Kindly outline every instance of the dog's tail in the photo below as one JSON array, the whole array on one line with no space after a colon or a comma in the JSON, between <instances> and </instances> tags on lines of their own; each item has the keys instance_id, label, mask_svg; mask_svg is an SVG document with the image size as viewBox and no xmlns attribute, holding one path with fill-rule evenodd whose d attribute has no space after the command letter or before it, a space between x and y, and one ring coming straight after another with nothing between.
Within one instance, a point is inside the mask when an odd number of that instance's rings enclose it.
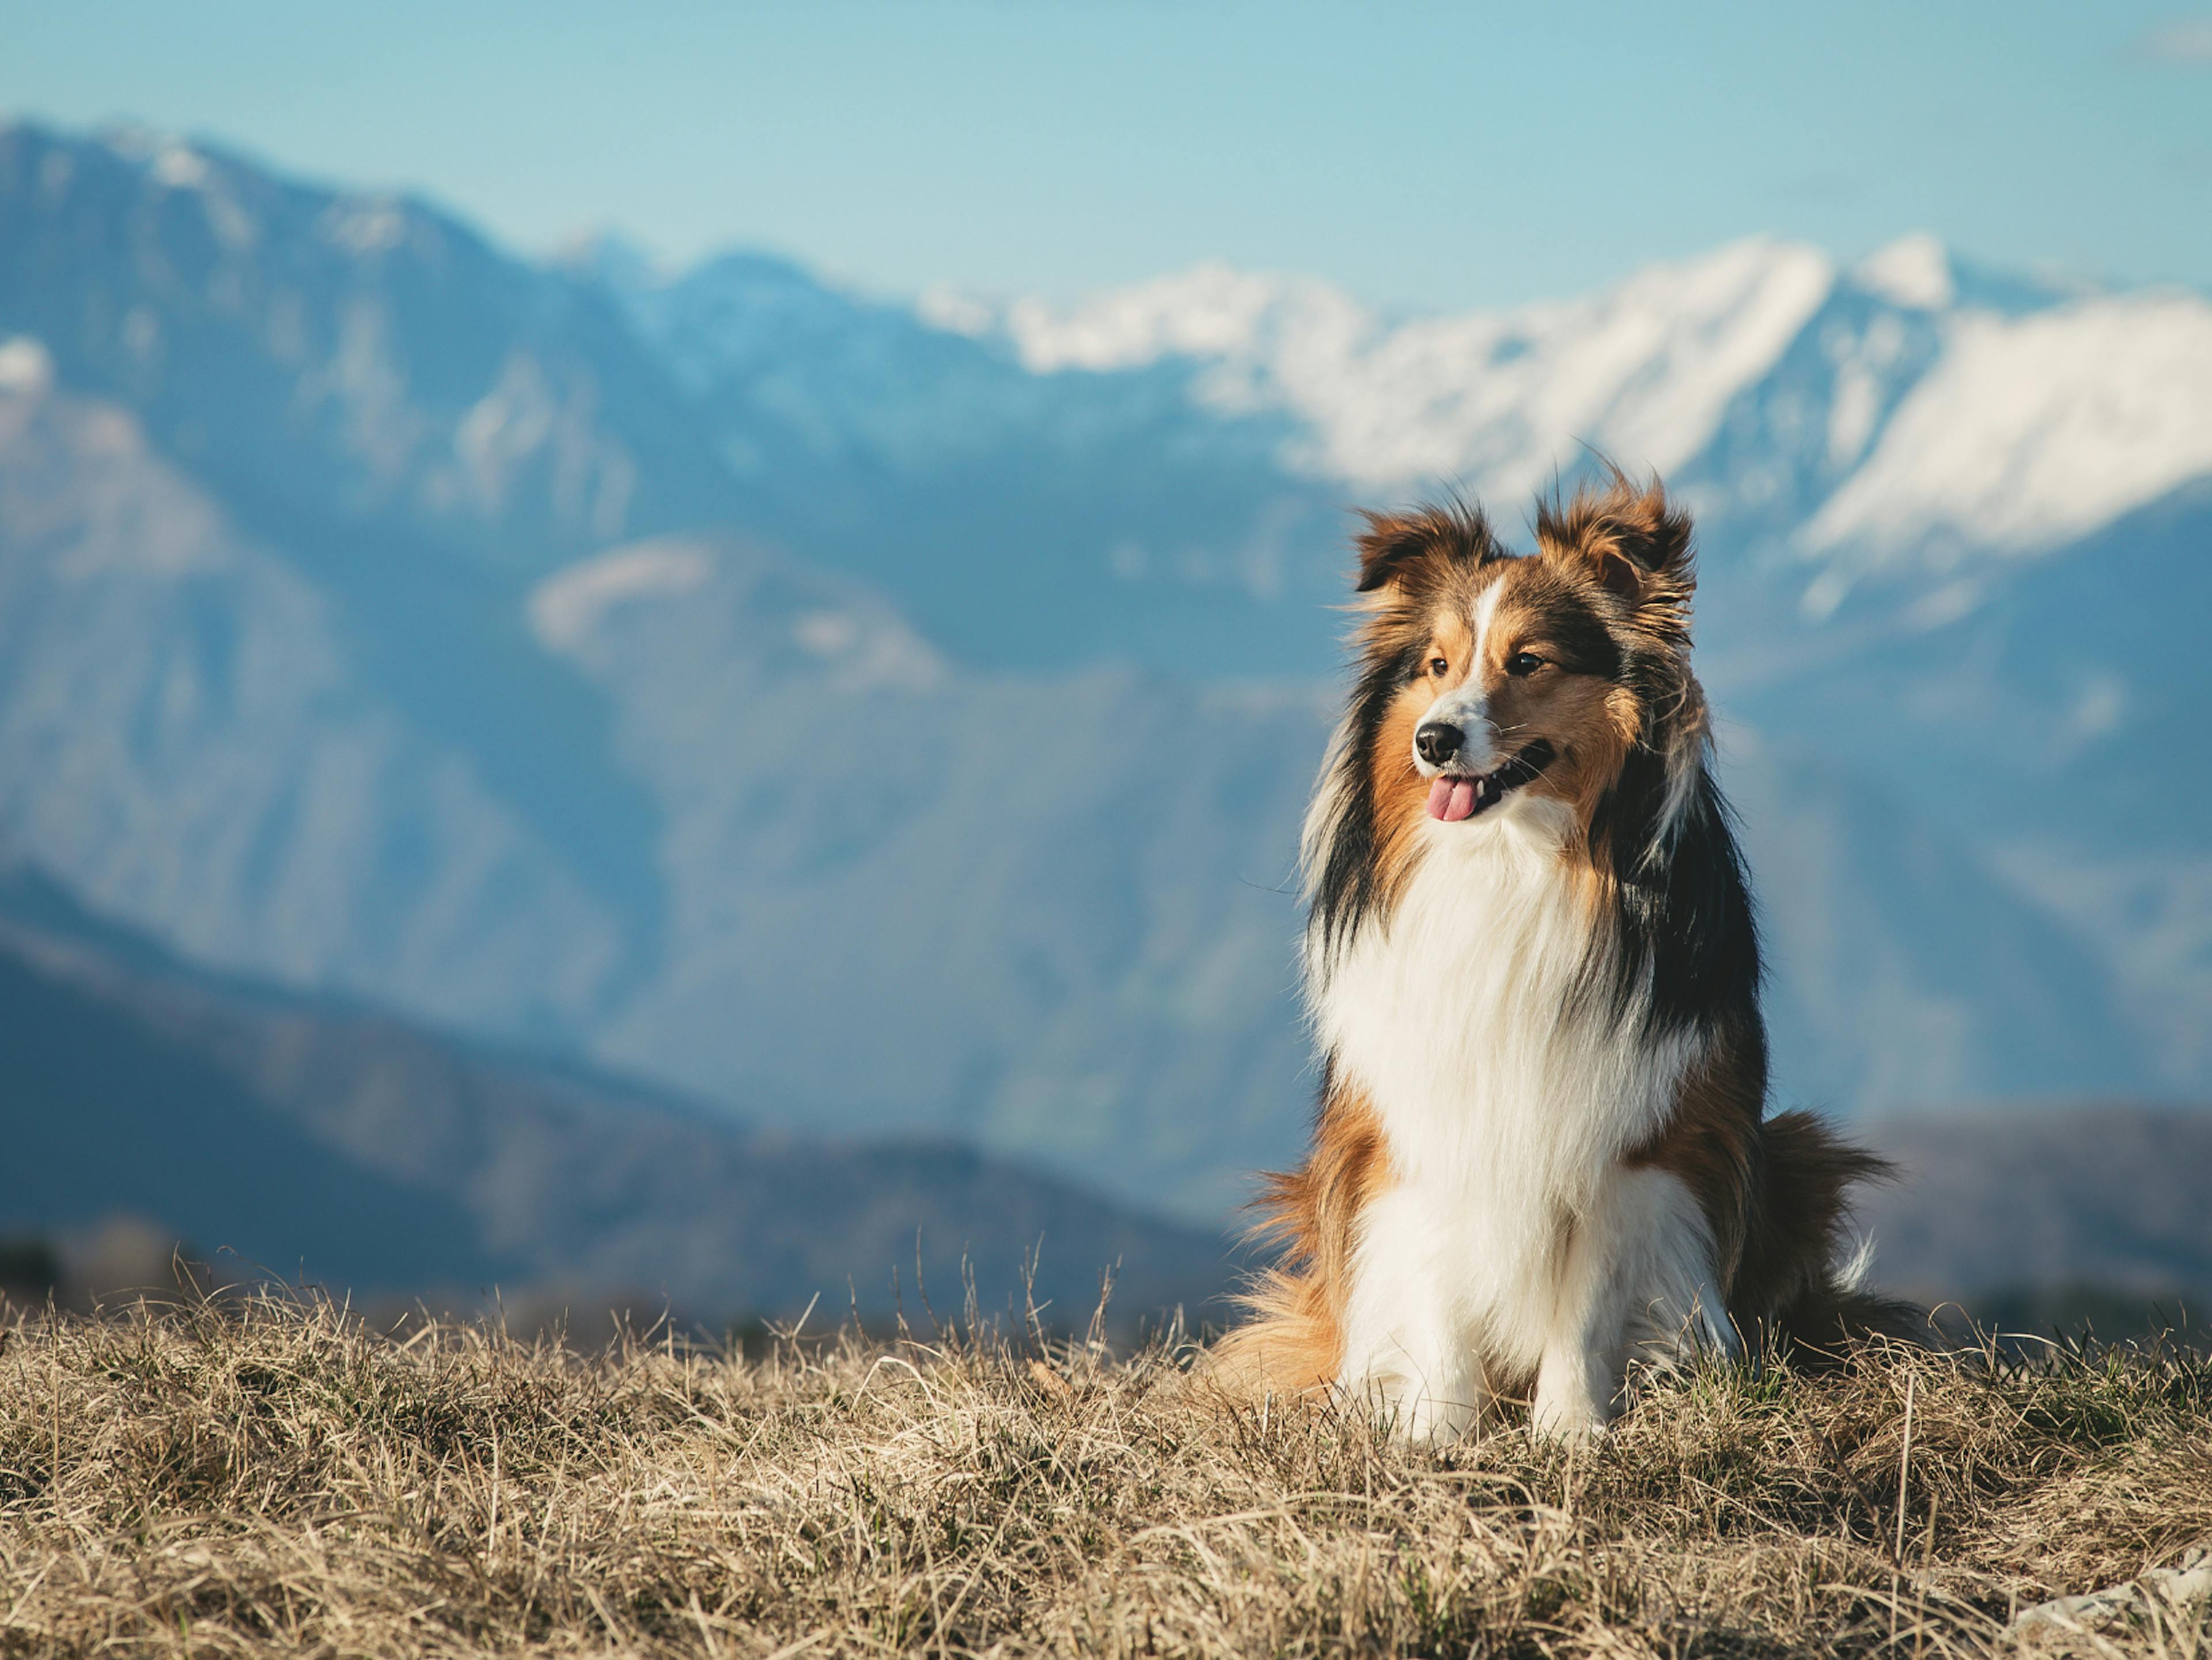
<instances>
[{"instance_id":1,"label":"dog's tail","mask_svg":"<svg viewBox=\"0 0 2212 1660\"><path fill-rule=\"evenodd\" d=\"M1917 1342L1927 1341L1927 1313L1911 1304L1870 1292L1865 1283L1871 1256L1870 1243L1846 1237L1852 1189L1863 1183L1895 1179L1892 1164L1838 1134L1814 1113L1790 1110L1767 1120L1761 1125L1759 1171L1734 1303L1773 1349L1815 1365L1838 1361L1848 1345L1874 1335Z\"/></svg>"}]
</instances>

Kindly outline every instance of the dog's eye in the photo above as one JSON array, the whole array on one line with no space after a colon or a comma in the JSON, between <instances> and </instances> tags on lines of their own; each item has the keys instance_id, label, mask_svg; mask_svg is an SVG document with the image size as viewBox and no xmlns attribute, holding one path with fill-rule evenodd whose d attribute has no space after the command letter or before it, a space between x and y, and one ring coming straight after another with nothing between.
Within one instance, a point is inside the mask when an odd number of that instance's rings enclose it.
<instances>
[{"instance_id":1,"label":"dog's eye","mask_svg":"<svg viewBox=\"0 0 2212 1660\"><path fill-rule=\"evenodd\" d=\"M1431 658L1428 664L1428 671L1431 676L1441 677L1448 672L1449 663L1445 658L1440 656Z\"/></svg>"},{"instance_id":2,"label":"dog's eye","mask_svg":"<svg viewBox=\"0 0 2212 1660\"><path fill-rule=\"evenodd\" d=\"M1505 668L1510 676L1526 677L1545 664L1546 660L1532 653L1524 651L1516 653L1506 660Z\"/></svg>"}]
</instances>

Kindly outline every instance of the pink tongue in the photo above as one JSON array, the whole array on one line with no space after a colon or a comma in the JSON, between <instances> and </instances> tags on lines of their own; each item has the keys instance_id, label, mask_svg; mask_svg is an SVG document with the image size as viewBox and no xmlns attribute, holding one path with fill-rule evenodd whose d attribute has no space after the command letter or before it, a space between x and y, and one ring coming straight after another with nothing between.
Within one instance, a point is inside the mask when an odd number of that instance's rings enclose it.
<instances>
[{"instance_id":1,"label":"pink tongue","mask_svg":"<svg viewBox=\"0 0 2212 1660\"><path fill-rule=\"evenodd\" d=\"M1425 808L1431 818L1445 822L1456 822L1468 818L1473 813L1475 798L1475 787L1472 780L1440 776L1433 782Z\"/></svg>"}]
</instances>

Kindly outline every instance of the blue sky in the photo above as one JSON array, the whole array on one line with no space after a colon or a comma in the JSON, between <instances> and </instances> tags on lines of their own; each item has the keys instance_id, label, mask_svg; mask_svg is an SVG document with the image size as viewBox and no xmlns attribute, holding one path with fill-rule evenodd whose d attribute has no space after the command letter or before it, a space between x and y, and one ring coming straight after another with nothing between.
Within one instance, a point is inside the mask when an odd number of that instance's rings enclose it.
<instances>
[{"instance_id":1,"label":"blue sky","mask_svg":"<svg viewBox=\"0 0 2212 1660\"><path fill-rule=\"evenodd\" d=\"M811 3L320 3L316 0L0 0L0 110L84 127L125 118L225 142L299 173L422 192L530 251L592 227L615 227L676 261L735 244L781 250L880 291L910 292L932 284L1064 295L1212 258L1325 276L1383 304L1453 309L1567 293L1757 230L1808 239L1848 256L1918 228L1992 262L2078 277L2212 284L2212 14L2130 3L1709 4L1316 5L1296 0L811 0Z\"/></svg>"}]
</instances>

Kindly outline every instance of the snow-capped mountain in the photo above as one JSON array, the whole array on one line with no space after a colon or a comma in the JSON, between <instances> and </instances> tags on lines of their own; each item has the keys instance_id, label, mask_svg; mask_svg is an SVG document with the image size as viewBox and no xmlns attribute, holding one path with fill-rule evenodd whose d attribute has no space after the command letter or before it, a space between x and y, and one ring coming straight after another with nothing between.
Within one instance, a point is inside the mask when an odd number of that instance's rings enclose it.
<instances>
[{"instance_id":1,"label":"snow-capped mountain","mask_svg":"<svg viewBox=\"0 0 2212 1660\"><path fill-rule=\"evenodd\" d=\"M1785 1091L1852 1108L2074 1091L2179 1093L2212 1087L2212 796L2186 759L2211 685L2198 636L2212 611L2212 307L2193 294L2060 294L1974 269L1922 239L1845 267L1814 249L1749 241L1580 299L1461 318L1382 318L1323 283L1206 269L1073 305L855 296L785 261L744 254L667 277L606 244L533 266L421 205L295 185L205 147L135 135L82 139L0 128L0 853L193 958L598 1057L816 1129L951 1131L1208 1219L1299 1140L1309 1081L1291 993L1290 848L1331 702L1346 507L1461 486L1516 532L1532 493L1589 465L1584 446L1668 473L1702 514L1702 649L1769 915Z\"/></svg>"},{"instance_id":2,"label":"snow-capped mountain","mask_svg":"<svg viewBox=\"0 0 2212 1660\"><path fill-rule=\"evenodd\" d=\"M1221 585L1304 609L1335 579L1345 503L1462 489L1517 522L1533 496L1585 469L1590 452L1676 480L1705 513L1708 553L1759 562L1775 593L1808 622L1827 622L1855 592L1913 623L1970 611L2010 563L2058 550L2212 474L2212 301L2195 292L2075 293L1989 272L1916 235L1846 267L1812 247L1753 239L1693 261L1652 267L1599 295L1498 312L1390 320L1326 283L1207 267L1061 307L932 294L910 308L837 295L787 266L755 258L714 261L674 280L653 280L635 259L600 263L644 336L720 415L733 442L769 408L823 453L909 481L956 477L1018 457L1024 477L1065 455L1115 472L1121 495L1062 528L1050 553L1085 575L1187 588ZM1183 493L1174 481L1130 477L1132 459L1157 471L1188 457L1213 477L1216 500L1181 536L1135 524L1141 502ZM896 544L861 511L854 568L897 587L898 572L867 548ZM1255 623L1285 648L1270 669L1310 666L1312 641L1271 616ZM1012 480L968 507L988 514Z\"/></svg>"},{"instance_id":3,"label":"snow-capped mountain","mask_svg":"<svg viewBox=\"0 0 2212 1660\"><path fill-rule=\"evenodd\" d=\"M1372 494L1458 480L1476 495L1517 503L1551 483L1577 445L1671 477L1703 460L1748 396L1763 407L1767 438L1812 438L1793 489L1752 467L1712 481L1717 495L1760 507L1784 493L1802 553L1823 556L1849 546L1875 560L1944 560L1966 550L2026 554L2064 544L2212 470L2212 302L2194 293L2069 295L1964 269L1935 239L1916 234L1843 269L1815 248L1753 239L1686 264L1654 266L1596 295L1505 311L1386 323L1326 283L1262 277L1215 265L1060 308L1020 301L997 312L939 301L924 311L980 338L1004 338L1030 370L1127 371L1179 358L1194 364L1190 400L1224 414L1288 414L1299 429L1281 459L1294 470ZM1807 345L1830 367L1826 386L1793 388L1811 407L1776 408L1771 390Z\"/></svg>"}]
</instances>

